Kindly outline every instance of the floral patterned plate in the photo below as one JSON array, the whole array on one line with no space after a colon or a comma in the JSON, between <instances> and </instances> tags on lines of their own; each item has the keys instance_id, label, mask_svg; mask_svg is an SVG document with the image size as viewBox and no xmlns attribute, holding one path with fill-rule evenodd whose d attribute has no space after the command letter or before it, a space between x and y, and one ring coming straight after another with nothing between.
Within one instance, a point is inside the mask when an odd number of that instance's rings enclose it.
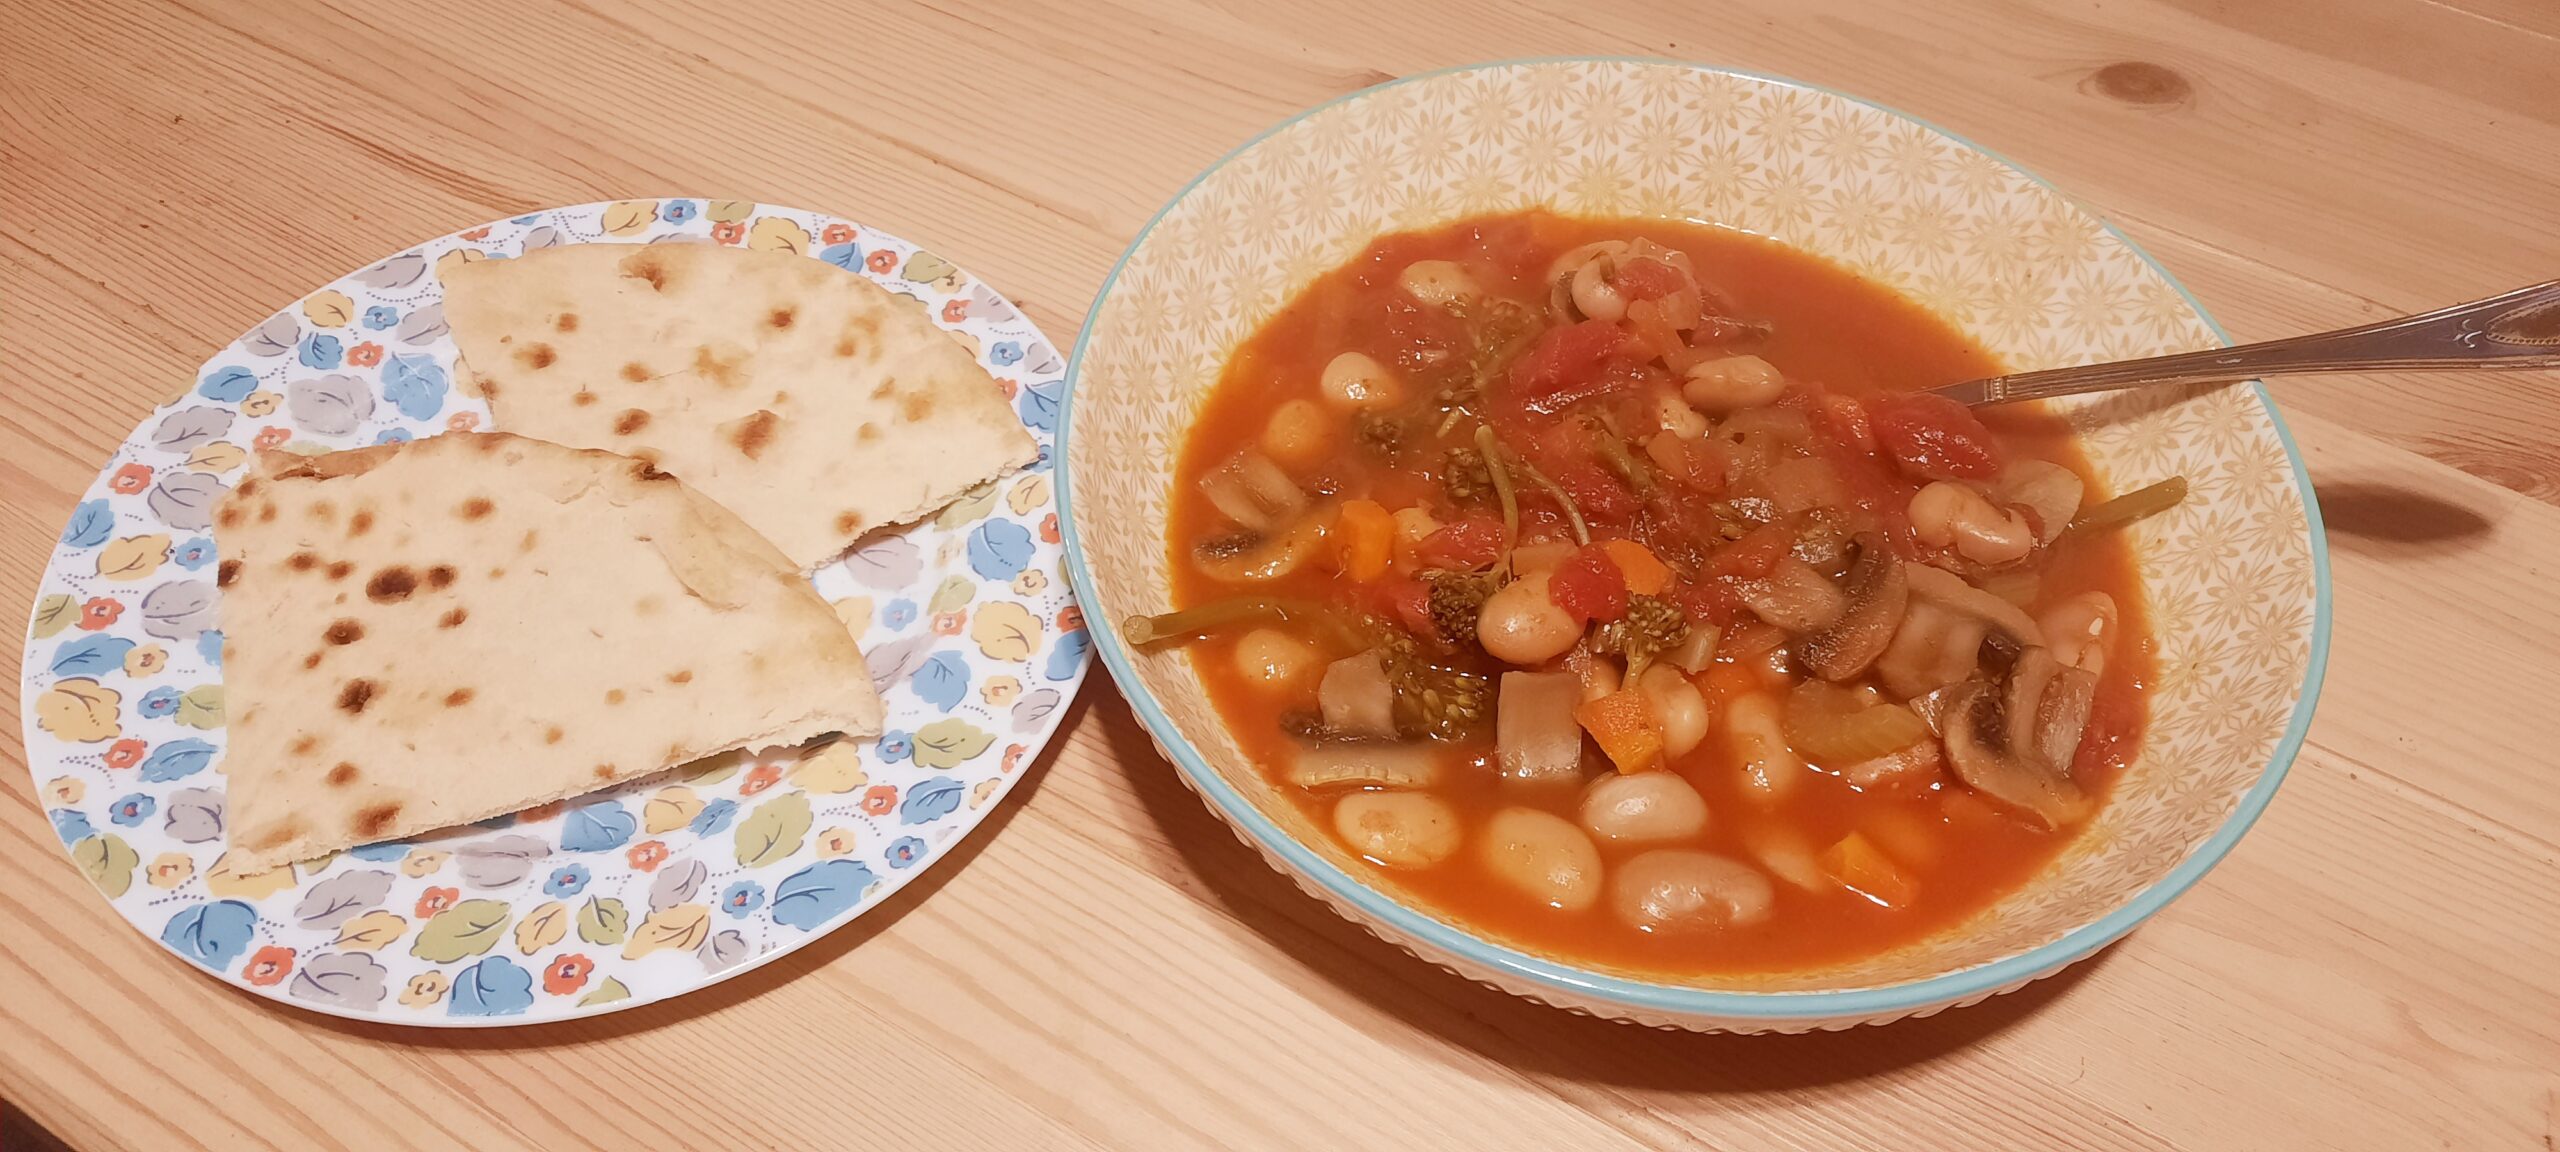
<instances>
[{"instance_id":1,"label":"floral patterned plate","mask_svg":"<svg viewBox=\"0 0 2560 1152\"><path fill-rule=\"evenodd\" d=\"M1051 480L1063 365L1057 350L1007 300L933 253L833 216L737 201L666 199L589 204L522 215L421 244L343 278L273 316L210 358L186 393L144 421L116 452L71 517L40 585L21 676L29 763L46 813L74 861L128 920L189 963L265 997L346 1017L435 1026L516 1024L592 1015L688 992L771 960L861 915L948 851L991 810L1053 733L1088 664L1089 637L1066 587ZM245 875L226 863L222 762L224 714L211 510L258 448L339 449L489 425L487 406L455 387L455 349L442 319L440 271L555 244L679 242L788 250L850 270L922 303L1000 381L1042 449L1031 468L963 498L924 524L870 541L814 578L859 637L887 707L887 732L857 756L729 758L449 832L357 848L316 862Z\"/></svg>"}]
</instances>

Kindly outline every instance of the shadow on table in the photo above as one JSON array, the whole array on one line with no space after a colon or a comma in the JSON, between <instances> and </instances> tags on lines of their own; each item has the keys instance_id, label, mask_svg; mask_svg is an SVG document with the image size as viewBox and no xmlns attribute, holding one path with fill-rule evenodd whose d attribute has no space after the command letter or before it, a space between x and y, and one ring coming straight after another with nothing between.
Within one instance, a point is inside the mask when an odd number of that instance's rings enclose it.
<instances>
[{"instance_id":1,"label":"shadow on table","mask_svg":"<svg viewBox=\"0 0 2560 1152\"><path fill-rule=\"evenodd\" d=\"M1848 1082L1926 1063L2005 1029L2065 993L2112 953L2112 948L2058 976L1968 1009L1851 1032L1755 1036L1681 1033L1610 1022L1557 1010L1475 984L1379 940L1302 892L1247 847L1177 778L1176 770L1158 754L1125 702L1106 684L1091 689L1092 715L1149 814L1164 831L1155 867L1169 873L1190 873L1223 911L1252 928L1325 985L1306 991L1318 1003L1342 999L1333 990L1358 1002L1339 1009L1354 1015L1368 1010L1394 1018L1419 1033L1407 1042L1425 1056L1433 1037L1510 1068L1536 1075L1633 1088L1713 1093L1770 1091Z\"/></svg>"},{"instance_id":2,"label":"shadow on table","mask_svg":"<svg viewBox=\"0 0 2560 1152\"><path fill-rule=\"evenodd\" d=\"M2412 546L2434 549L2466 548L2478 545L2494 525L2489 517L2444 495L2377 480L2323 473L2313 475L2313 484L2327 530L2341 548L2359 551L2383 551Z\"/></svg>"},{"instance_id":3,"label":"shadow on table","mask_svg":"<svg viewBox=\"0 0 2560 1152\"><path fill-rule=\"evenodd\" d=\"M1090 714L1102 698L1126 718L1126 709L1098 667L1068 709L1051 742L979 827L948 850L942 859L858 919L766 964L675 999L588 1019L491 1029L445 1030L374 1024L314 1013L302 1013L311 1024L352 1036L393 1043L464 1050L519 1050L604 1041L651 1030L680 1020L705 1015L762 994L826 964L884 932L943 887L993 842L1040 786L1070 732Z\"/></svg>"}]
</instances>

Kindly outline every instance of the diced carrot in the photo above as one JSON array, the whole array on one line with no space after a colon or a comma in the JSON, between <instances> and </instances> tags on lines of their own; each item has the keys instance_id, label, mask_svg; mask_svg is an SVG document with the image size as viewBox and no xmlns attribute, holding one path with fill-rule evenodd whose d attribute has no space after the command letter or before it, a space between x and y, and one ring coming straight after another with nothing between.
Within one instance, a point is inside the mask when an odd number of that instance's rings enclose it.
<instances>
[{"instance_id":1,"label":"diced carrot","mask_svg":"<svg viewBox=\"0 0 2560 1152\"><path fill-rule=\"evenodd\" d=\"M1630 774L1663 767L1664 737L1641 690L1630 687L1578 706L1573 715L1621 773Z\"/></svg>"},{"instance_id":2,"label":"diced carrot","mask_svg":"<svg viewBox=\"0 0 2560 1152\"><path fill-rule=\"evenodd\" d=\"M1595 545L1582 548L1556 568L1549 585L1549 599L1558 607L1584 621L1614 621L1626 615L1629 586L1622 571L1605 549Z\"/></svg>"},{"instance_id":3,"label":"diced carrot","mask_svg":"<svg viewBox=\"0 0 2560 1152\"><path fill-rule=\"evenodd\" d=\"M1628 590L1635 595L1657 596L1668 584L1670 569L1640 542L1624 539L1610 539L1600 545L1616 563L1624 578Z\"/></svg>"},{"instance_id":4,"label":"diced carrot","mask_svg":"<svg viewBox=\"0 0 2560 1152\"><path fill-rule=\"evenodd\" d=\"M1917 894L1917 884L1861 833L1852 832L1821 854L1818 861L1824 872L1847 888L1886 908L1906 908Z\"/></svg>"},{"instance_id":5,"label":"diced carrot","mask_svg":"<svg viewBox=\"0 0 2560 1152\"><path fill-rule=\"evenodd\" d=\"M1369 583L1384 575L1392 558L1395 530L1393 518L1382 505L1370 500L1354 499L1342 504L1333 532L1336 541L1339 570L1356 582Z\"/></svg>"}]
</instances>

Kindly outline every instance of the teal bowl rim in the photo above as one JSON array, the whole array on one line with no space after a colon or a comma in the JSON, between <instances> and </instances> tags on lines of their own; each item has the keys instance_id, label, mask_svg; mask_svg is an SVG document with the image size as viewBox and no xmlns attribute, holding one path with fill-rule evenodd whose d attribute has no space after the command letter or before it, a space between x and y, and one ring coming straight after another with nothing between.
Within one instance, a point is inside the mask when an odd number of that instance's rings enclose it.
<instances>
[{"instance_id":1,"label":"teal bowl rim","mask_svg":"<svg viewBox=\"0 0 2560 1152\"><path fill-rule=\"evenodd\" d=\"M1537 985L1631 1009L1685 1016L1780 1022L1903 1014L1987 995L2076 963L2127 933L2191 887L2230 851L2264 811L2305 741L2316 707L2330 644L2332 594L2325 526L2298 445L2263 383L2250 382L2284 448L2304 509L2313 562L2315 593L2311 648L2300 694L2285 732L2257 781L2213 834L2163 877L2110 913L2027 952L1945 975L1874 988L1814 991L1728 991L1662 984L1606 975L1494 943L1394 899L1320 856L1273 823L1202 757L1158 706L1136 675L1133 654L1108 619L1087 622L1105 664L1142 721L1200 794L1229 821L1336 898L1413 940L1475 964ZM1685 67L1840 97L1905 120L1998 161L2076 207L2169 283L2227 347L2232 339L2188 288L2113 223L2005 156L1917 116L1828 87L1758 72L1668 59L1622 56L1556 56L1493 61L1421 72L1326 100L1257 133L1193 177L1148 220L1107 275L1088 310L1066 370L1059 436L1058 498L1071 580L1077 589L1093 586L1074 510L1074 470L1071 453L1076 388L1096 319L1127 265L1164 217L1211 175L1255 145L1321 111L1390 87L1457 73L1540 64L1617 63Z\"/></svg>"}]
</instances>

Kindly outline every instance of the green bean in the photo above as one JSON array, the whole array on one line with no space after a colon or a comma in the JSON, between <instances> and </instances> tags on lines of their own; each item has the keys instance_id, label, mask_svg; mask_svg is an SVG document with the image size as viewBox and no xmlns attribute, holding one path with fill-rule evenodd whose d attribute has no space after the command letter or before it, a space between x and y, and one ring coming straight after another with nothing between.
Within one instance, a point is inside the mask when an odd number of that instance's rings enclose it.
<instances>
[{"instance_id":1,"label":"green bean","mask_svg":"<svg viewBox=\"0 0 2560 1152\"><path fill-rule=\"evenodd\" d=\"M1322 610L1312 603L1265 596L1243 596L1216 600L1190 608L1154 615L1131 615L1122 622L1124 637L1135 646L1142 647L1193 640L1236 625L1272 620L1289 621L1293 614L1307 614Z\"/></svg>"},{"instance_id":2,"label":"green bean","mask_svg":"<svg viewBox=\"0 0 2560 1152\"><path fill-rule=\"evenodd\" d=\"M2173 477L2123 494L2089 509L2073 521L2057 539L2084 538L2103 531L2128 525L2176 507L2188 495L2189 485L2184 475Z\"/></svg>"}]
</instances>

